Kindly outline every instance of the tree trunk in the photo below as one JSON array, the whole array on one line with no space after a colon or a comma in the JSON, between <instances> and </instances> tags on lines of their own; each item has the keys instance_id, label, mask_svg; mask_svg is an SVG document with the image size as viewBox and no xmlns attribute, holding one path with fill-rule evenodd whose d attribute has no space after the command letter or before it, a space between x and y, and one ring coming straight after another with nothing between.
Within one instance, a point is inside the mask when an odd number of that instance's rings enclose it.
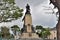
<instances>
[{"instance_id":1,"label":"tree trunk","mask_svg":"<svg viewBox=\"0 0 60 40\"><path fill-rule=\"evenodd\" d=\"M60 40L60 21L58 21L56 28L57 26L57 40Z\"/></svg>"},{"instance_id":2,"label":"tree trunk","mask_svg":"<svg viewBox=\"0 0 60 40\"><path fill-rule=\"evenodd\" d=\"M60 9L59 11L59 19L57 25L56 24L57 30L57 40L60 40Z\"/></svg>"}]
</instances>

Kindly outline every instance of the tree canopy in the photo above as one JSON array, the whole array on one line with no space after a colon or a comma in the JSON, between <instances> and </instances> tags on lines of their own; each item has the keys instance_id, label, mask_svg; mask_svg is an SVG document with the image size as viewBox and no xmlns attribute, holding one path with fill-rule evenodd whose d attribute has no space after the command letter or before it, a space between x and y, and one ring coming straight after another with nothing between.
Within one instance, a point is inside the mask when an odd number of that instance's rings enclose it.
<instances>
[{"instance_id":1,"label":"tree canopy","mask_svg":"<svg viewBox=\"0 0 60 40\"><path fill-rule=\"evenodd\" d=\"M20 31L20 29L17 25L13 25L11 28L16 30L19 31Z\"/></svg>"},{"instance_id":2,"label":"tree canopy","mask_svg":"<svg viewBox=\"0 0 60 40\"><path fill-rule=\"evenodd\" d=\"M9 28L5 27L1 27L1 34L2 38L9 38L10 36Z\"/></svg>"},{"instance_id":3,"label":"tree canopy","mask_svg":"<svg viewBox=\"0 0 60 40\"><path fill-rule=\"evenodd\" d=\"M13 25L11 28L14 34L16 35L17 34L15 33L20 31L20 29L17 25Z\"/></svg>"},{"instance_id":4,"label":"tree canopy","mask_svg":"<svg viewBox=\"0 0 60 40\"><path fill-rule=\"evenodd\" d=\"M36 29L42 29L43 27L44 26L38 25L37 24Z\"/></svg>"},{"instance_id":5,"label":"tree canopy","mask_svg":"<svg viewBox=\"0 0 60 40\"><path fill-rule=\"evenodd\" d=\"M24 9L22 9L17 6L16 7L15 0L4 0L0 2L0 22L11 22L12 20L16 20L21 17L22 17L23 13L22 14L23 10Z\"/></svg>"},{"instance_id":6,"label":"tree canopy","mask_svg":"<svg viewBox=\"0 0 60 40\"><path fill-rule=\"evenodd\" d=\"M49 28L43 28L43 26L39 25L36 26L37 33L39 36L40 37L47 37L51 34ZM40 30L42 31L39 31Z\"/></svg>"}]
</instances>

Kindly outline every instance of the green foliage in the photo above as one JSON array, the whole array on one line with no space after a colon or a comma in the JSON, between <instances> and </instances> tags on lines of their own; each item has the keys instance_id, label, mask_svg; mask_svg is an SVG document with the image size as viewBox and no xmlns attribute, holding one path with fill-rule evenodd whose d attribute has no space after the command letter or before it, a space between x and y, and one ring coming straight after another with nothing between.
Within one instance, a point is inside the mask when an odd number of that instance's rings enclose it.
<instances>
[{"instance_id":1,"label":"green foliage","mask_svg":"<svg viewBox=\"0 0 60 40\"><path fill-rule=\"evenodd\" d=\"M2 33L0 31L0 37L2 37Z\"/></svg>"},{"instance_id":2,"label":"green foliage","mask_svg":"<svg viewBox=\"0 0 60 40\"><path fill-rule=\"evenodd\" d=\"M12 30L15 35L17 34L15 33L20 31L20 28L16 25L15 25L11 27Z\"/></svg>"},{"instance_id":3,"label":"green foliage","mask_svg":"<svg viewBox=\"0 0 60 40\"><path fill-rule=\"evenodd\" d=\"M12 35L11 33L10 38L14 38L13 33Z\"/></svg>"},{"instance_id":4,"label":"green foliage","mask_svg":"<svg viewBox=\"0 0 60 40\"><path fill-rule=\"evenodd\" d=\"M37 24L36 29L43 29L43 26L39 25L38 26Z\"/></svg>"},{"instance_id":5,"label":"green foliage","mask_svg":"<svg viewBox=\"0 0 60 40\"><path fill-rule=\"evenodd\" d=\"M14 3L15 0L2 0L5 2Z\"/></svg>"},{"instance_id":6,"label":"green foliage","mask_svg":"<svg viewBox=\"0 0 60 40\"><path fill-rule=\"evenodd\" d=\"M12 26L11 28L16 30L19 31L21 29L16 25Z\"/></svg>"},{"instance_id":7,"label":"green foliage","mask_svg":"<svg viewBox=\"0 0 60 40\"><path fill-rule=\"evenodd\" d=\"M0 17L0 22L11 22L12 20L16 20L22 17L23 13L22 14L23 10L24 9L22 9L15 5L17 4L14 4L14 1L16 0L3 0L3 3L0 3L1 4L3 5L0 5L0 14L1 12Z\"/></svg>"},{"instance_id":8,"label":"green foliage","mask_svg":"<svg viewBox=\"0 0 60 40\"><path fill-rule=\"evenodd\" d=\"M48 28L45 28L45 30L42 30L40 34L41 34L41 37L46 37L46 38L51 34Z\"/></svg>"},{"instance_id":9,"label":"green foliage","mask_svg":"<svg viewBox=\"0 0 60 40\"><path fill-rule=\"evenodd\" d=\"M2 38L9 38L10 37L10 33L8 28L6 27L1 27Z\"/></svg>"},{"instance_id":10,"label":"green foliage","mask_svg":"<svg viewBox=\"0 0 60 40\"><path fill-rule=\"evenodd\" d=\"M51 34L49 28L43 28L43 26L39 25L37 25L36 28L37 31L38 29L37 33L39 36L40 37L46 37L50 35ZM41 30L40 32L38 31Z\"/></svg>"}]
</instances>

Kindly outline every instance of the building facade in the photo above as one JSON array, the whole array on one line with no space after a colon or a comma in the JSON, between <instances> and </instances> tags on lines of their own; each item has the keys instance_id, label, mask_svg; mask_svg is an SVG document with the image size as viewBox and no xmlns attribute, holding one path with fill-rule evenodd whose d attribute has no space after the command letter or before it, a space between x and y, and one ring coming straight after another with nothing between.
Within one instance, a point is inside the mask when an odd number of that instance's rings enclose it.
<instances>
[{"instance_id":1,"label":"building facade","mask_svg":"<svg viewBox=\"0 0 60 40\"><path fill-rule=\"evenodd\" d=\"M57 39L57 32L56 27L52 28L50 30L51 35L47 37L50 39Z\"/></svg>"}]
</instances>

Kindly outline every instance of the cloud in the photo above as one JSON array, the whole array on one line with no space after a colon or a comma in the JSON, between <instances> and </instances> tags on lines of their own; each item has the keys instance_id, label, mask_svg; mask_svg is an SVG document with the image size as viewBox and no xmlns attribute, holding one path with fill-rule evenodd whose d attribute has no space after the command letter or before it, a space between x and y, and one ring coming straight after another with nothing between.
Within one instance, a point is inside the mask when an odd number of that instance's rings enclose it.
<instances>
[{"instance_id":1,"label":"cloud","mask_svg":"<svg viewBox=\"0 0 60 40\"><path fill-rule=\"evenodd\" d=\"M56 23L56 16L52 14L45 14L45 12L43 11L45 11L43 6L48 6L46 7L50 6L53 7L53 5L49 5L46 0L44 3L40 4L39 5L34 7L33 5L32 9L33 11L32 12L33 24L34 25L42 25L48 27L55 27ZM47 11L48 11L48 10L47 9Z\"/></svg>"},{"instance_id":2,"label":"cloud","mask_svg":"<svg viewBox=\"0 0 60 40\"><path fill-rule=\"evenodd\" d=\"M42 25L46 27L55 27L56 23L56 16L52 14L45 14L45 11L43 6L45 6L49 7L49 6L53 7L53 5L49 5L49 0L37 0L39 1L35 0L29 0L28 2L31 8L32 19L33 23L31 24L36 25ZM4 25L10 26L15 25L19 25L17 26L23 27L23 22L21 21L22 19L23 18L17 20L10 22L12 23L7 23ZM27 0L17 0L15 1L17 6L19 6L19 7L24 9L25 10L25 7L27 3ZM1 27L3 24L2 22ZM47 11L48 11L48 10L47 9ZM24 11L24 12L25 12L26 11Z\"/></svg>"},{"instance_id":3,"label":"cloud","mask_svg":"<svg viewBox=\"0 0 60 40\"><path fill-rule=\"evenodd\" d=\"M26 4L29 3L31 7L32 6L36 6L43 3L44 2L48 0L37 0L39 1L35 0L27 0L29 1L25 0L17 0L15 1L17 6L24 8L25 8Z\"/></svg>"}]
</instances>

